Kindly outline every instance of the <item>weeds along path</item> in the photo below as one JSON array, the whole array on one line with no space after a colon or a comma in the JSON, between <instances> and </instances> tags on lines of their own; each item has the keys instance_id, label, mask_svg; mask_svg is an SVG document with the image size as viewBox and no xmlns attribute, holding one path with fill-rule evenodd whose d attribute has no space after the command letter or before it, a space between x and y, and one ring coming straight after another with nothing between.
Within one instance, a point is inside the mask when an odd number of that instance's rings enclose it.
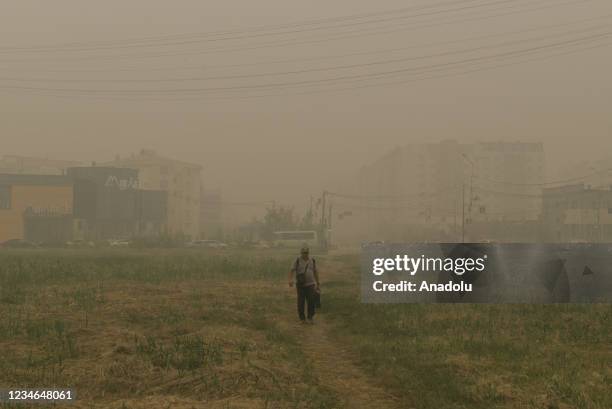
<instances>
[{"instance_id":1,"label":"weeds along path","mask_svg":"<svg viewBox=\"0 0 612 409\"><path fill-rule=\"evenodd\" d=\"M282 321L278 323L283 329L296 335L297 340L309 361L315 376L321 384L330 388L334 391L344 408L351 409L391 409L400 408L400 403L385 390L376 384L376 380L369 376L354 363L355 357L348 347L335 341L331 335L332 325L325 320L326 311L316 314L314 325L300 324L292 308L291 314L284 315ZM329 271L332 276L325 276L322 280L334 279L333 275L338 273L345 266L339 263L333 263L326 266L325 271Z\"/></svg>"},{"instance_id":2,"label":"weeds along path","mask_svg":"<svg viewBox=\"0 0 612 409\"><path fill-rule=\"evenodd\" d=\"M383 389L377 386L375 380L368 376L358 367L353 362L354 356L342 345L338 344L330 338L330 324L326 323L325 317L319 314L314 325L306 325L295 322L282 322L283 328L296 334L299 342L312 367L313 375L318 378L320 384L330 388L334 391L344 408L351 409L371 408L386 409L400 408L399 403Z\"/></svg>"}]
</instances>

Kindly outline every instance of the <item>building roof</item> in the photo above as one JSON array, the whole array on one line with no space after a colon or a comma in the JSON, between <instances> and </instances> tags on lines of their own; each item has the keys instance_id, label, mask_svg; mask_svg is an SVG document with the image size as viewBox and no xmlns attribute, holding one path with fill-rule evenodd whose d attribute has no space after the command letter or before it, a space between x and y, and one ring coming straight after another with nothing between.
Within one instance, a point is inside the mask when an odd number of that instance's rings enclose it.
<instances>
[{"instance_id":1,"label":"building roof","mask_svg":"<svg viewBox=\"0 0 612 409\"><path fill-rule=\"evenodd\" d=\"M584 183L579 183L575 184L565 185L562 186L546 188L543 189L543 194L545 198L553 197L554 198L565 198L569 195L600 195L604 194L608 195L612 195L612 188L594 188L589 185L585 185Z\"/></svg>"},{"instance_id":2,"label":"building roof","mask_svg":"<svg viewBox=\"0 0 612 409\"><path fill-rule=\"evenodd\" d=\"M18 174L0 174L0 185L8 185L12 186L19 185L51 186L71 185L72 181L67 176L61 175L40 175Z\"/></svg>"},{"instance_id":3,"label":"building roof","mask_svg":"<svg viewBox=\"0 0 612 409\"><path fill-rule=\"evenodd\" d=\"M202 165L178 160L162 156L152 150L144 149L137 154L133 154L129 157L119 158L105 164L107 166L123 166L128 167L140 165L163 165L164 163L177 165L190 168L196 170L202 170Z\"/></svg>"},{"instance_id":4,"label":"building roof","mask_svg":"<svg viewBox=\"0 0 612 409\"><path fill-rule=\"evenodd\" d=\"M74 166L79 165L82 163L76 160L58 159L42 158L34 156L8 155L2 155L2 162L15 163L26 163L45 164L67 166Z\"/></svg>"}]
</instances>

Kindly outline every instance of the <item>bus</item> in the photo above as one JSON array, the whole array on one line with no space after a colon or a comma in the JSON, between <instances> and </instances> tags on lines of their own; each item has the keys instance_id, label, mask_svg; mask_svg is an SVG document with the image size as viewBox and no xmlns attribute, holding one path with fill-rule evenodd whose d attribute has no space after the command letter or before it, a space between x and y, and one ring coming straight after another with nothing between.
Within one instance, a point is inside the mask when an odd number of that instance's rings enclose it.
<instances>
[{"instance_id":1,"label":"bus","mask_svg":"<svg viewBox=\"0 0 612 409\"><path fill-rule=\"evenodd\" d=\"M281 247L300 247L306 245L310 247L314 247L319 244L318 239L318 235L316 231L278 231L274 233L274 246Z\"/></svg>"}]
</instances>

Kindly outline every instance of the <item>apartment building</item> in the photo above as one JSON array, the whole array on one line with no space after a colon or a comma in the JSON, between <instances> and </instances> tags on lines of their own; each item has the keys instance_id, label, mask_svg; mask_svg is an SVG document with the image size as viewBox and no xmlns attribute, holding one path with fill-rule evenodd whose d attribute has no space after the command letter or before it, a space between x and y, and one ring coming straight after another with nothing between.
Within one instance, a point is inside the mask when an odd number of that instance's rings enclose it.
<instances>
[{"instance_id":1,"label":"apartment building","mask_svg":"<svg viewBox=\"0 0 612 409\"><path fill-rule=\"evenodd\" d=\"M539 143L521 142L492 142L460 143L454 140L408 144L394 149L360 170L355 179L346 185L346 190L355 196L351 199L336 199L333 204L340 215L349 212L352 216L336 222L335 236L343 237L342 228L352 232L344 236L362 239L411 240L418 238L429 237L433 240L457 239L470 225L495 222L522 222L538 220L541 209L541 184L545 177L545 161L543 145ZM361 232L355 232L355 226L360 226Z\"/></svg>"}]
</instances>

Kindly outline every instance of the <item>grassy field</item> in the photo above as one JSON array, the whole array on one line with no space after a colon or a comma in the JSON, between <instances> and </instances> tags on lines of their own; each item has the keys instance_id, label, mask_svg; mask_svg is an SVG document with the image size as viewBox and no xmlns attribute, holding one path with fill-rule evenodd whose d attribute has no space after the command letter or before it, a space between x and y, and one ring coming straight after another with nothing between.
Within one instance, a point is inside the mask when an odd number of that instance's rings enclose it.
<instances>
[{"instance_id":1,"label":"grassy field","mask_svg":"<svg viewBox=\"0 0 612 409\"><path fill-rule=\"evenodd\" d=\"M418 305L372 305L358 303L358 261L353 258L341 258L345 272L328 285L328 291L334 295L328 300L329 318L334 324L334 333L340 342L351 343L362 368L401 399L401 407L434 408L612 408L612 305Z\"/></svg>"},{"instance_id":2,"label":"grassy field","mask_svg":"<svg viewBox=\"0 0 612 409\"><path fill-rule=\"evenodd\" d=\"M356 256L322 256L318 263L323 275L324 307L315 326L300 326L296 321L293 291L286 286L286 274L294 255L284 252L205 252L197 250L37 251L0 251L0 387L71 387L77 391L77 408L441 408L611 408L612 308L608 306L362 305L358 298L359 275Z\"/></svg>"}]
</instances>

